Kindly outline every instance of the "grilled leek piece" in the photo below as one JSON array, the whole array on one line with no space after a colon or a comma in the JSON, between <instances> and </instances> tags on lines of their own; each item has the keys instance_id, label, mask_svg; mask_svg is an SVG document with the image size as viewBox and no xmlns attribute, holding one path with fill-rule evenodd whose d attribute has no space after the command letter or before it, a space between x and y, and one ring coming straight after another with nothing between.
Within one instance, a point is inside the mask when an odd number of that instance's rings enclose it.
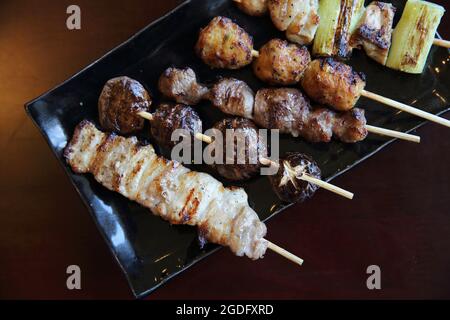
<instances>
[{"instance_id":1,"label":"grilled leek piece","mask_svg":"<svg viewBox=\"0 0 450 320\"><path fill-rule=\"evenodd\" d=\"M341 58L348 58L352 49L349 44L351 34L364 10L364 0L321 0L319 10L320 22L313 45L313 54L316 56L335 56Z\"/></svg>"},{"instance_id":2,"label":"grilled leek piece","mask_svg":"<svg viewBox=\"0 0 450 320\"><path fill-rule=\"evenodd\" d=\"M387 61L386 65L391 68L409 73L417 74L422 73L436 33L437 28L445 11L444 7L429 2L418 0L409 0L406 5L402 16L393 33L392 44Z\"/></svg>"}]
</instances>

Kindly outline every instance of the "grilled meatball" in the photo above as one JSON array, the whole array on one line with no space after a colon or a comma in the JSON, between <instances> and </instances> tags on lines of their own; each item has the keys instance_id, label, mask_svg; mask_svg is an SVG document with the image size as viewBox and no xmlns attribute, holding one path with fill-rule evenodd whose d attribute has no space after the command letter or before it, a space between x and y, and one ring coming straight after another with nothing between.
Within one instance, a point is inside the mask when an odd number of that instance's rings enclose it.
<instances>
[{"instance_id":1,"label":"grilled meatball","mask_svg":"<svg viewBox=\"0 0 450 320\"><path fill-rule=\"evenodd\" d=\"M238 0L240 1L236 1L238 8L247 14L253 16L260 16L264 15L267 11L268 10L267 5L268 0Z\"/></svg>"},{"instance_id":2,"label":"grilled meatball","mask_svg":"<svg viewBox=\"0 0 450 320\"><path fill-rule=\"evenodd\" d=\"M151 120L151 134L159 146L169 149L175 146L179 142L170 140L175 129L183 129L189 131L193 140L195 133L202 132L202 123L200 118L196 112L191 107L180 104L173 105L163 104L153 113L153 120Z\"/></svg>"},{"instance_id":3,"label":"grilled meatball","mask_svg":"<svg viewBox=\"0 0 450 320\"><path fill-rule=\"evenodd\" d=\"M201 30L198 41L196 45L196 51L199 57L208 65L214 68L238 69L251 63L252 59L253 41L251 37L240 27L228 18L219 16L214 18L205 28Z\"/></svg>"},{"instance_id":4,"label":"grilled meatball","mask_svg":"<svg viewBox=\"0 0 450 320\"><path fill-rule=\"evenodd\" d=\"M101 126L106 130L113 131L123 134L128 134L135 133L143 129L145 120L136 113L143 111L148 112L152 102L151 97L143 86L137 81L125 76L110 79L105 85L99 97L98 106L99 118Z\"/></svg>"},{"instance_id":5,"label":"grilled meatball","mask_svg":"<svg viewBox=\"0 0 450 320\"><path fill-rule=\"evenodd\" d=\"M308 66L304 72L301 82L302 87L309 97L317 102L328 105L339 111L345 111L353 108L360 96L365 86L365 78L364 74L356 72L349 66L330 58L313 60Z\"/></svg>"},{"instance_id":6,"label":"grilled meatball","mask_svg":"<svg viewBox=\"0 0 450 320\"><path fill-rule=\"evenodd\" d=\"M198 104L202 99L204 95L208 92L208 88L197 82L196 75L192 69L187 67L183 69L171 68L166 69L161 76L158 83L159 89L164 96L182 104L193 105Z\"/></svg>"},{"instance_id":7,"label":"grilled meatball","mask_svg":"<svg viewBox=\"0 0 450 320\"><path fill-rule=\"evenodd\" d=\"M302 124L306 122L308 113L311 107L308 100L299 90L292 88L276 88L271 89L262 89L258 91L255 98L254 117L254 121L260 126L269 129L279 129L281 133L287 133L296 137L300 136Z\"/></svg>"},{"instance_id":8,"label":"grilled meatball","mask_svg":"<svg viewBox=\"0 0 450 320\"><path fill-rule=\"evenodd\" d=\"M334 120L333 128L333 132L338 139L346 143L354 143L363 140L367 137L368 132L366 126L366 122L365 113L363 109L358 108L354 108L346 112L341 113L336 116Z\"/></svg>"},{"instance_id":9,"label":"grilled meatball","mask_svg":"<svg viewBox=\"0 0 450 320\"><path fill-rule=\"evenodd\" d=\"M224 141L216 140L212 143L211 148L218 148L222 149L223 160L222 164L212 164L221 176L231 180L242 180L247 179L259 173L261 165L259 161L259 156L267 156L267 148L265 143L259 139L258 129L252 121L244 118L235 117L237 118L227 118L215 124L213 128L219 131ZM227 154L227 143L234 144L234 154ZM227 159L231 163L227 165ZM214 150L211 155L215 156Z\"/></svg>"},{"instance_id":10,"label":"grilled meatball","mask_svg":"<svg viewBox=\"0 0 450 320\"><path fill-rule=\"evenodd\" d=\"M321 173L320 169L313 159L303 154L296 152L288 152L279 162L280 165L277 173L269 177L273 190L281 200L288 202L294 202L307 200L312 196L319 187L316 185L300 179L302 174L307 174L318 179L321 179Z\"/></svg>"},{"instance_id":11,"label":"grilled meatball","mask_svg":"<svg viewBox=\"0 0 450 320\"><path fill-rule=\"evenodd\" d=\"M290 85L298 83L305 69L311 60L310 54L306 47L300 47L295 44L291 44L284 40L278 39L272 39L260 49L259 57L255 61L253 65L253 69L256 76L263 81L273 85Z\"/></svg>"},{"instance_id":12,"label":"grilled meatball","mask_svg":"<svg viewBox=\"0 0 450 320\"><path fill-rule=\"evenodd\" d=\"M254 93L250 87L243 81L231 78L226 78L217 82L211 89L208 97L212 104L223 112L229 114L243 117L251 119L253 116Z\"/></svg>"}]
</instances>

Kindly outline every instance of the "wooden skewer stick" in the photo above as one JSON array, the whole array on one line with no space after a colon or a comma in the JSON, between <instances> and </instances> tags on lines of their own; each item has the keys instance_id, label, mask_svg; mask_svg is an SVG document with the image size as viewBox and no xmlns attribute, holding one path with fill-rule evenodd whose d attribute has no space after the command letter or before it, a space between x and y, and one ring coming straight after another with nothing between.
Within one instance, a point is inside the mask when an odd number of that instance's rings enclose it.
<instances>
[{"instance_id":1,"label":"wooden skewer stick","mask_svg":"<svg viewBox=\"0 0 450 320\"><path fill-rule=\"evenodd\" d=\"M271 242L266 239L265 239L268 243L268 249L272 250L273 251L291 261L299 265L302 265L304 260L297 256L278 246ZM212 142L212 138L208 136L204 135L200 133L196 133L195 136L196 138L209 144L210 143ZM153 120L153 115L150 113L142 111L137 113L140 116L148 120Z\"/></svg>"},{"instance_id":2,"label":"wooden skewer stick","mask_svg":"<svg viewBox=\"0 0 450 320\"><path fill-rule=\"evenodd\" d=\"M304 173L300 176L296 178L315 184L327 190L342 196L348 199L353 199L354 195L354 194L346 190L329 183L313 177L305 173ZM272 165L278 167L279 165L278 163L266 158L262 157L258 158L262 164L268 166Z\"/></svg>"},{"instance_id":3,"label":"wooden skewer stick","mask_svg":"<svg viewBox=\"0 0 450 320\"><path fill-rule=\"evenodd\" d=\"M349 199L353 198L354 194L350 192L331 184L315 178L306 174L302 174L299 179L315 184L327 190L335 193ZM201 133L196 133L195 138L209 144L213 142L212 138L208 136ZM272 165L278 167L279 164L269 159L263 157L259 157L260 163L266 166Z\"/></svg>"},{"instance_id":4,"label":"wooden skewer stick","mask_svg":"<svg viewBox=\"0 0 450 320\"><path fill-rule=\"evenodd\" d=\"M297 256L278 246L271 242L267 240L266 240L268 243L268 249L272 250L273 251L291 261L301 266L303 264L304 260Z\"/></svg>"},{"instance_id":5,"label":"wooden skewer stick","mask_svg":"<svg viewBox=\"0 0 450 320\"><path fill-rule=\"evenodd\" d=\"M450 121L419 109L410 106L396 101L379 95L365 90L362 91L362 96L379 102L397 109L414 115L425 119L445 126L450 127Z\"/></svg>"},{"instance_id":6,"label":"wooden skewer stick","mask_svg":"<svg viewBox=\"0 0 450 320\"><path fill-rule=\"evenodd\" d=\"M392 130L382 128L368 125L366 125L367 131L377 134L396 138L417 143L420 143L420 137L415 135L408 134ZM198 132L194 137L209 144L212 143L211 137L204 135ZM143 112L138 112L138 115L148 120L153 120L153 115L150 113L142 111Z\"/></svg>"},{"instance_id":7,"label":"wooden skewer stick","mask_svg":"<svg viewBox=\"0 0 450 320\"><path fill-rule=\"evenodd\" d=\"M315 178L304 173L299 179L315 184L327 190L342 196L349 199L353 199L354 194L346 190L324 181ZM391 130L381 128L372 126L366 125L367 130L370 132L415 142L420 142L420 137ZM209 136L203 134L199 132L195 133L195 138L208 144L212 143L213 139ZM269 166L271 165L278 166L278 163L266 158L262 157L258 160L264 165ZM137 114L146 119L151 121L153 119L153 115L150 113L142 111Z\"/></svg>"},{"instance_id":8,"label":"wooden skewer stick","mask_svg":"<svg viewBox=\"0 0 450 320\"><path fill-rule=\"evenodd\" d=\"M387 129L373 126L369 125L366 125L366 128L369 132L377 134L396 138L400 139L417 143L420 143L421 139L420 136L413 135L397 131Z\"/></svg>"},{"instance_id":9,"label":"wooden skewer stick","mask_svg":"<svg viewBox=\"0 0 450 320\"><path fill-rule=\"evenodd\" d=\"M433 41L433 45L434 45L446 48L450 48L450 41L446 40L440 39L435 38Z\"/></svg>"}]
</instances>

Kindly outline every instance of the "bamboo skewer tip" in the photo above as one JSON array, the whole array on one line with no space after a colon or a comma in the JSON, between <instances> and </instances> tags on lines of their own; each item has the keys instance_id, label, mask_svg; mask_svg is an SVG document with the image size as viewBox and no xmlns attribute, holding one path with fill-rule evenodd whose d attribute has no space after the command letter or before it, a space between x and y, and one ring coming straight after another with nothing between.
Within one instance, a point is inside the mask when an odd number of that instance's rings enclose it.
<instances>
[{"instance_id":1,"label":"bamboo skewer tip","mask_svg":"<svg viewBox=\"0 0 450 320\"><path fill-rule=\"evenodd\" d=\"M450 48L450 41L442 39L438 39L436 37L433 41L433 45L434 45L446 48ZM239 1L240 3L240 0Z\"/></svg>"},{"instance_id":2,"label":"bamboo skewer tip","mask_svg":"<svg viewBox=\"0 0 450 320\"><path fill-rule=\"evenodd\" d=\"M421 137L416 135L409 134L393 130L391 130L374 126L369 125L365 125L368 132L374 133L380 135L396 138L403 140L412 142L416 143L420 143L421 141Z\"/></svg>"},{"instance_id":3,"label":"bamboo skewer tip","mask_svg":"<svg viewBox=\"0 0 450 320\"><path fill-rule=\"evenodd\" d=\"M397 109L414 115L425 119L445 126L450 128L450 121L446 119L422 110L405 104L383 96L377 94L366 90L362 90L361 95L367 98Z\"/></svg>"},{"instance_id":4,"label":"bamboo skewer tip","mask_svg":"<svg viewBox=\"0 0 450 320\"><path fill-rule=\"evenodd\" d=\"M273 251L291 261L301 266L303 265L304 260L297 256L282 248L271 242L267 240L266 240L268 244L268 249L269 249Z\"/></svg>"}]
</instances>

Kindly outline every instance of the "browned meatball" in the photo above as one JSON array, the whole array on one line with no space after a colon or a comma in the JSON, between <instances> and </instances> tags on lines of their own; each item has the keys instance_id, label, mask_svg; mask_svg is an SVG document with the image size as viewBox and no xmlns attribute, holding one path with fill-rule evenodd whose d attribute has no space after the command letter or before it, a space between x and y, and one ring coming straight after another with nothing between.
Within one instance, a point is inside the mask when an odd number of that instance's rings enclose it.
<instances>
[{"instance_id":1,"label":"browned meatball","mask_svg":"<svg viewBox=\"0 0 450 320\"><path fill-rule=\"evenodd\" d=\"M239 9L246 13L246 14L254 16L261 16L265 14L268 10L267 4L268 0L235 0L236 3Z\"/></svg>"},{"instance_id":2,"label":"browned meatball","mask_svg":"<svg viewBox=\"0 0 450 320\"><path fill-rule=\"evenodd\" d=\"M269 177L273 190L281 200L288 202L304 201L312 197L315 192L319 187L316 185L300 179L302 174L307 174L318 179L321 179L321 173L320 169L314 160L308 156L304 154L296 152L288 152L279 162L280 165L277 173Z\"/></svg>"},{"instance_id":3,"label":"browned meatball","mask_svg":"<svg viewBox=\"0 0 450 320\"><path fill-rule=\"evenodd\" d=\"M311 99L317 102L328 105L339 111L345 111L353 108L360 96L365 86L365 78L364 74L356 72L349 66L330 58L318 59L311 62L304 72L301 84L304 90Z\"/></svg>"},{"instance_id":4,"label":"browned meatball","mask_svg":"<svg viewBox=\"0 0 450 320\"><path fill-rule=\"evenodd\" d=\"M238 69L252 63L253 40L244 30L228 18L219 16L214 18L205 28L201 30L198 41L196 45L196 51L199 57L208 65L214 68Z\"/></svg>"},{"instance_id":5,"label":"browned meatball","mask_svg":"<svg viewBox=\"0 0 450 320\"><path fill-rule=\"evenodd\" d=\"M144 126L145 120L136 113L143 111L148 112L152 102L151 97L143 86L137 81L125 76L111 79L106 83L100 95L98 103L99 120L101 125L105 130L117 132L121 134L130 134L142 130Z\"/></svg>"},{"instance_id":6,"label":"browned meatball","mask_svg":"<svg viewBox=\"0 0 450 320\"><path fill-rule=\"evenodd\" d=\"M198 83L195 72L189 67L183 69L171 68L166 69L160 77L158 85L159 89L164 96L182 104L193 105L198 104L202 99L207 92L208 94L208 88Z\"/></svg>"},{"instance_id":7,"label":"browned meatball","mask_svg":"<svg viewBox=\"0 0 450 320\"><path fill-rule=\"evenodd\" d=\"M279 39L272 39L261 48L259 53L259 57L254 61L253 68L255 75L261 80L273 85L292 85L298 83L305 69L311 60L310 54L306 47L288 43L287 41Z\"/></svg>"},{"instance_id":8,"label":"browned meatball","mask_svg":"<svg viewBox=\"0 0 450 320\"><path fill-rule=\"evenodd\" d=\"M193 141L195 133L202 132L202 123L200 118L196 112L191 107L180 104L173 105L167 104L161 104L153 114L153 118L150 123L151 125L151 134L159 146L169 149L176 145L179 141L171 141L172 133L177 129L183 129L189 132Z\"/></svg>"},{"instance_id":9,"label":"browned meatball","mask_svg":"<svg viewBox=\"0 0 450 320\"><path fill-rule=\"evenodd\" d=\"M247 179L259 173L261 165L259 161L259 156L267 156L267 145L259 138L258 129L252 121L244 118L237 117L225 119L215 124L213 128L220 132L223 138L222 145L216 145L219 140L214 140L212 147L222 150L223 160L222 164L212 164L221 176L231 180L242 180ZM234 150L233 154L227 154L227 143L234 144ZM234 138L231 143L227 138L227 134L230 139ZM227 164L227 159L231 163ZM216 154L213 151L213 156Z\"/></svg>"}]
</instances>

